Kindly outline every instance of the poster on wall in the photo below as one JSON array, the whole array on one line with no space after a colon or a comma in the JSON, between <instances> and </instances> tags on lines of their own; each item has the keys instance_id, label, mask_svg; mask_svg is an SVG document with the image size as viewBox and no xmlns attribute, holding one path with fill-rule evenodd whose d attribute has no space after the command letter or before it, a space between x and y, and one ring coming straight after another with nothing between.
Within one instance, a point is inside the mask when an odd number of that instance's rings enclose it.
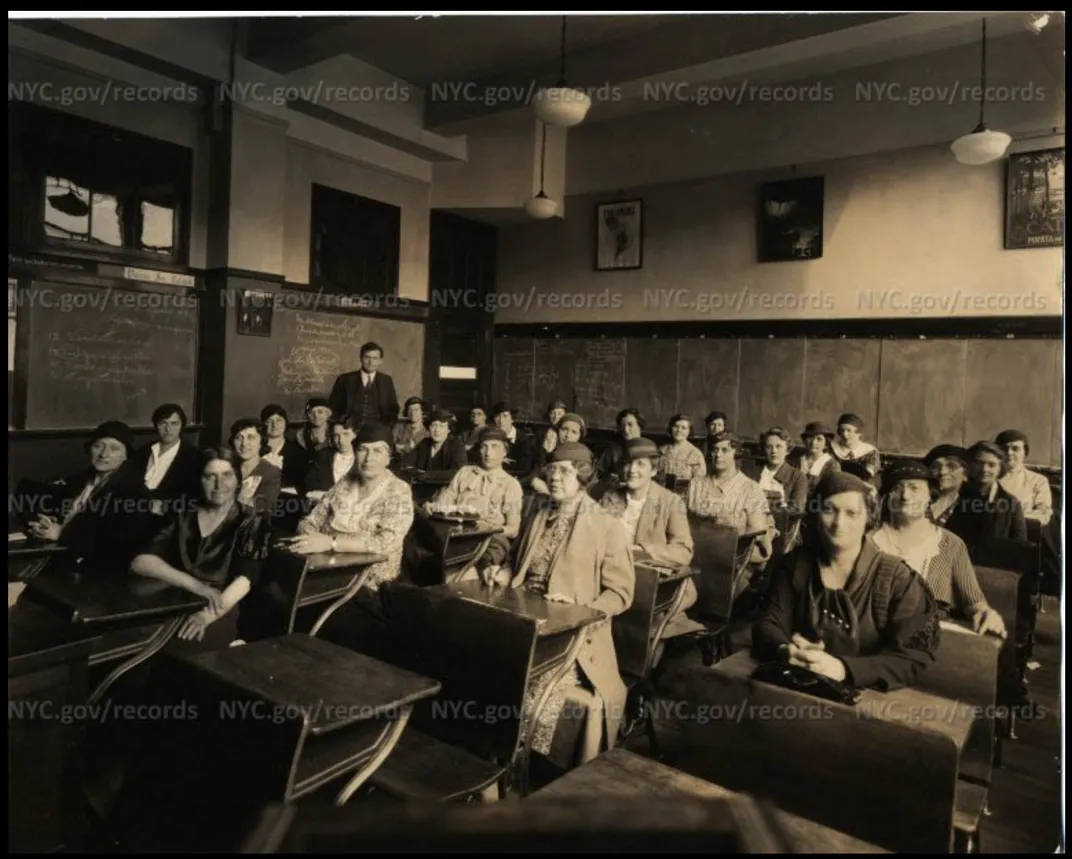
<instances>
[{"instance_id":1,"label":"poster on wall","mask_svg":"<svg viewBox=\"0 0 1072 859\"><path fill-rule=\"evenodd\" d=\"M823 254L824 177L820 176L762 184L759 192L757 249L758 263L820 259Z\"/></svg>"},{"instance_id":2,"label":"poster on wall","mask_svg":"<svg viewBox=\"0 0 1072 859\"><path fill-rule=\"evenodd\" d=\"M1064 147L1038 151L1009 155L1006 171L1005 249L1017 249L1040 247L1058 247L1063 245L1065 205L1064 196Z\"/></svg>"},{"instance_id":3,"label":"poster on wall","mask_svg":"<svg viewBox=\"0 0 1072 859\"><path fill-rule=\"evenodd\" d=\"M595 214L596 244L595 267L596 271L612 271L642 268L642 246L643 240L642 217L643 202L639 199L597 204Z\"/></svg>"}]
</instances>

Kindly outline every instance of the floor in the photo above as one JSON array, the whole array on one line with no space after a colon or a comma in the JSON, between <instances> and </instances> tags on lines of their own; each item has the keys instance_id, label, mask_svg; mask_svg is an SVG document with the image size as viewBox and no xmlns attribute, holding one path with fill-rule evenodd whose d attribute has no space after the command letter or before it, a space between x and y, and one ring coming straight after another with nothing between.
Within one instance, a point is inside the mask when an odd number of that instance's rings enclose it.
<instances>
[{"instance_id":1,"label":"floor","mask_svg":"<svg viewBox=\"0 0 1072 859\"><path fill-rule=\"evenodd\" d=\"M1033 659L1039 666L1029 673L1029 690L1034 718L1020 718L1016 728L1017 740L1005 742L1003 767L995 773L989 801L991 817L984 819L979 845L983 853L1052 853L1058 848L1061 829L1061 707L1062 651L1060 606L1054 597L1046 597L1045 612L1038 615ZM675 668L700 659L698 650L674 656L668 654L663 676L672 677ZM658 738L663 750L672 754L675 746L675 725L664 721L657 725ZM627 748L640 754L649 754L648 742L642 735L629 738Z\"/></svg>"}]
</instances>

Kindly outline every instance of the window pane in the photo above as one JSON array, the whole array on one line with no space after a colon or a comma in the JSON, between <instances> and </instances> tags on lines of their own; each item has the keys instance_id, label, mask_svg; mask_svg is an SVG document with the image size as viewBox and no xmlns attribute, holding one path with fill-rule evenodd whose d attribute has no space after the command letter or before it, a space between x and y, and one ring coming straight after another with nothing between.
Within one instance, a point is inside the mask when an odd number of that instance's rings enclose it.
<instances>
[{"instance_id":1,"label":"window pane","mask_svg":"<svg viewBox=\"0 0 1072 859\"><path fill-rule=\"evenodd\" d=\"M141 223L140 250L171 254L173 251L174 223L175 213L174 209L147 202L141 202Z\"/></svg>"},{"instance_id":2,"label":"window pane","mask_svg":"<svg viewBox=\"0 0 1072 859\"><path fill-rule=\"evenodd\" d=\"M93 243L119 248L123 246L123 236L122 221L118 200L114 196L98 192L92 192L93 206L91 233Z\"/></svg>"},{"instance_id":3,"label":"window pane","mask_svg":"<svg viewBox=\"0 0 1072 859\"><path fill-rule=\"evenodd\" d=\"M45 229L48 237L88 242L90 222L89 190L79 186L67 179L48 175L45 184Z\"/></svg>"},{"instance_id":4,"label":"window pane","mask_svg":"<svg viewBox=\"0 0 1072 859\"><path fill-rule=\"evenodd\" d=\"M477 380L477 369L474 367L440 366L439 378L445 380Z\"/></svg>"}]
</instances>

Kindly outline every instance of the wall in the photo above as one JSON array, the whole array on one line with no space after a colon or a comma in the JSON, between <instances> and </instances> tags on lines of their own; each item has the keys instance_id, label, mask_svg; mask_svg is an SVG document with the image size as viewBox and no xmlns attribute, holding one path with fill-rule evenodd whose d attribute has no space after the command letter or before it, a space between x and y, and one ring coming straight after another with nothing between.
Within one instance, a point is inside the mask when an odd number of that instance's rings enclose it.
<instances>
[{"instance_id":1,"label":"wall","mask_svg":"<svg viewBox=\"0 0 1072 859\"><path fill-rule=\"evenodd\" d=\"M756 193L760 182L793 177L790 169L623 190L613 195L591 195L570 199L571 218L553 223L502 229L500 240L498 291L516 295L516 300L500 302L495 323L670 321L700 320L872 318L939 316L950 312L948 302L960 292L955 314L969 316L1061 315L1063 249L1049 248L1008 251L1003 249L1004 163L969 168L958 164L944 145L820 163L798 172L798 176L825 175L824 257L807 262L756 263ZM633 196L643 198L643 268L629 272L593 271L593 207L597 202ZM654 293L661 289L689 290L678 302ZM586 307L562 306L567 295L571 306L603 295L602 302ZM984 305L963 308L970 295ZM911 301L919 302L922 313L912 313ZM884 291L889 291L885 309L879 302Z\"/></svg>"}]
</instances>

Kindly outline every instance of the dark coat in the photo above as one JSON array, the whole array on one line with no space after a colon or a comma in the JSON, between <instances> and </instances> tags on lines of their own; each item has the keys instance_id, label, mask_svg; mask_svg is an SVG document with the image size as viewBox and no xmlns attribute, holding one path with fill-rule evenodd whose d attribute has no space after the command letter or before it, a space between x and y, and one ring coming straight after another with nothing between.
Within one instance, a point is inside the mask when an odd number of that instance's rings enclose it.
<instances>
[{"instance_id":1,"label":"dark coat","mask_svg":"<svg viewBox=\"0 0 1072 859\"><path fill-rule=\"evenodd\" d=\"M337 376L328 400L330 406L336 415L352 415L363 422L366 415L370 410L366 408L366 394L362 384L361 371L355 371ZM392 378L388 375L377 371L367 394L367 402L373 404L379 416L379 422L388 426L393 425L397 419L400 409Z\"/></svg>"},{"instance_id":2,"label":"dark coat","mask_svg":"<svg viewBox=\"0 0 1072 859\"><path fill-rule=\"evenodd\" d=\"M156 489L147 491L151 499L164 501L168 514L174 509L183 510L188 509L201 498L201 453L194 445L183 439L179 441L179 449L173 461ZM133 457L134 467L144 480L151 456L152 444L136 450Z\"/></svg>"}]
</instances>

